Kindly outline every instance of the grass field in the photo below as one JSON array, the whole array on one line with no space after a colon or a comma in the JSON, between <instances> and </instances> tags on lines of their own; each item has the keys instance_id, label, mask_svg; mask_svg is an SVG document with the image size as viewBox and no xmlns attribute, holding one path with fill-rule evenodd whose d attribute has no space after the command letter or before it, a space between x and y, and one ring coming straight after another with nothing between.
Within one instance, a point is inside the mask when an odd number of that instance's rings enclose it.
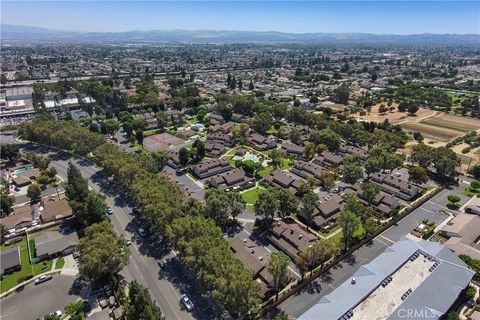
<instances>
[{"instance_id":1,"label":"grass field","mask_svg":"<svg viewBox=\"0 0 480 320\"><path fill-rule=\"evenodd\" d=\"M443 128L437 127L429 125L422 123L405 123L400 126L409 131L416 132L420 132L428 139L438 140L446 142L451 140L456 137L461 136L464 132Z\"/></svg>"},{"instance_id":2,"label":"grass field","mask_svg":"<svg viewBox=\"0 0 480 320\"><path fill-rule=\"evenodd\" d=\"M480 129L480 120L475 119L466 117L463 117L445 114L441 114L423 120L420 122L437 127L458 131L465 133L471 131Z\"/></svg>"},{"instance_id":3,"label":"grass field","mask_svg":"<svg viewBox=\"0 0 480 320\"><path fill-rule=\"evenodd\" d=\"M252 205L257 201L260 190L260 188L259 187L255 187L251 189L246 191L246 192L241 193L242 198L244 199L247 204L251 204Z\"/></svg>"}]
</instances>

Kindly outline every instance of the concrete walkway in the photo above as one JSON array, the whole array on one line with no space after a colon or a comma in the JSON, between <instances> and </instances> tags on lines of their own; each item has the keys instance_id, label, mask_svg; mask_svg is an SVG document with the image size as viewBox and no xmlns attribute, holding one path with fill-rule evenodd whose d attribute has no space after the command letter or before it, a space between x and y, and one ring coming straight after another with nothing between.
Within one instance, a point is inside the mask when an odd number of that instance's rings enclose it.
<instances>
[{"instance_id":1,"label":"concrete walkway","mask_svg":"<svg viewBox=\"0 0 480 320\"><path fill-rule=\"evenodd\" d=\"M71 254L64 257L65 263L61 271L61 274L64 275L76 276L79 272L77 261L74 259L72 254Z\"/></svg>"}]
</instances>

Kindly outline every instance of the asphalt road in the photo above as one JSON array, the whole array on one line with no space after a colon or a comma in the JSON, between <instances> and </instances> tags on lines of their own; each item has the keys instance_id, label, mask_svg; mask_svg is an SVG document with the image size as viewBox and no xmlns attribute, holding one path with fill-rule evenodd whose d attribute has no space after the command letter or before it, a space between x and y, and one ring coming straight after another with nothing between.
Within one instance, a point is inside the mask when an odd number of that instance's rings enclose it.
<instances>
[{"instance_id":1,"label":"asphalt road","mask_svg":"<svg viewBox=\"0 0 480 320\"><path fill-rule=\"evenodd\" d=\"M74 279L72 276L58 275L54 275L52 280L43 283L39 285L28 285L22 290L8 297L1 301L1 320L37 319L58 310L63 311L65 306L70 303L75 302L79 297L71 291Z\"/></svg>"},{"instance_id":2,"label":"asphalt road","mask_svg":"<svg viewBox=\"0 0 480 320\"><path fill-rule=\"evenodd\" d=\"M193 279L188 276L189 272L181 269L176 261L176 257L171 254L169 249L162 245L152 245L151 239L142 239L137 236L137 231L140 226L138 222L140 218L133 215L128 199L119 188L105 178L99 169L86 160L73 158L67 153L54 151L50 149L25 144L20 148L27 148L41 154L51 156L51 165L56 169L59 176L66 180L69 160L75 164L81 172L83 177L89 180L89 184L92 189L105 194L107 204L113 209L113 214L109 216L117 233L122 234L127 238L135 238L134 244L130 246L131 255L129 263L125 267L121 274L129 281L135 279L149 289L151 296L155 299L166 319L212 319L217 317L213 314L218 314L208 298L203 295ZM180 302L180 295L186 292L197 307L192 314L184 310ZM161 271L158 263L160 258L166 257L173 259L168 263L168 276L164 275L167 271ZM10 140L2 135L1 139L4 143Z\"/></svg>"}]
</instances>

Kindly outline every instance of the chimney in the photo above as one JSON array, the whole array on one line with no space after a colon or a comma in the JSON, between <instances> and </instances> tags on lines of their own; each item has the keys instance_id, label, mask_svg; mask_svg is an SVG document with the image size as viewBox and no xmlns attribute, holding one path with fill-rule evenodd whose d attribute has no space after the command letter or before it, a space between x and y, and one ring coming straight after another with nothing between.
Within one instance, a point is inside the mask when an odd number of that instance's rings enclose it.
<instances>
[{"instance_id":1,"label":"chimney","mask_svg":"<svg viewBox=\"0 0 480 320\"><path fill-rule=\"evenodd\" d=\"M290 233L293 234L294 232L293 228L290 228Z\"/></svg>"}]
</instances>

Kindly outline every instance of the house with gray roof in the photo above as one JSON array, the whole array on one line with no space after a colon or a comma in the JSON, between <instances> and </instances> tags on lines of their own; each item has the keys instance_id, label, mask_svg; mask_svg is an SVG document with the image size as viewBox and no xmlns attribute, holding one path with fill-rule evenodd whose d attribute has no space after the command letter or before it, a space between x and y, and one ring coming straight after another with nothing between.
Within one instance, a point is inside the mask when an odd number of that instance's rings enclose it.
<instances>
[{"instance_id":1,"label":"house with gray roof","mask_svg":"<svg viewBox=\"0 0 480 320\"><path fill-rule=\"evenodd\" d=\"M35 244L36 254L40 261L42 260L58 256L66 255L72 253L75 249L79 241L79 238L76 232L72 232L65 234L55 231L49 231L36 238L35 239Z\"/></svg>"},{"instance_id":2,"label":"house with gray roof","mask_svg":"<svg viewBox=\"0 0 480 320\"><path fill-rule=\"evenodd\" d=\"M0 252L0 275L2 275L7 274L20 269L21 268L20 259L19 249L18 246L16 246L8 250L5 250Z\"/></svg>"},{"instance_id":3,"label":"house with gray roof","mask_svg":"<svg viewBox=\"0 0 480 320\"><path fill-rule=\"evenodd\" d=\"M306 312L297 319L302 320L370 319L397 319L406 318L404 314L408 310L418 315L423 315L422 319L439 319L448 312L450 308L469 284L475 273L449 249L439 243L404 237L388 248L380 255L369 263L360 267L355 274L329 294L324 296Z\"/></svg>"}]
</instances>

